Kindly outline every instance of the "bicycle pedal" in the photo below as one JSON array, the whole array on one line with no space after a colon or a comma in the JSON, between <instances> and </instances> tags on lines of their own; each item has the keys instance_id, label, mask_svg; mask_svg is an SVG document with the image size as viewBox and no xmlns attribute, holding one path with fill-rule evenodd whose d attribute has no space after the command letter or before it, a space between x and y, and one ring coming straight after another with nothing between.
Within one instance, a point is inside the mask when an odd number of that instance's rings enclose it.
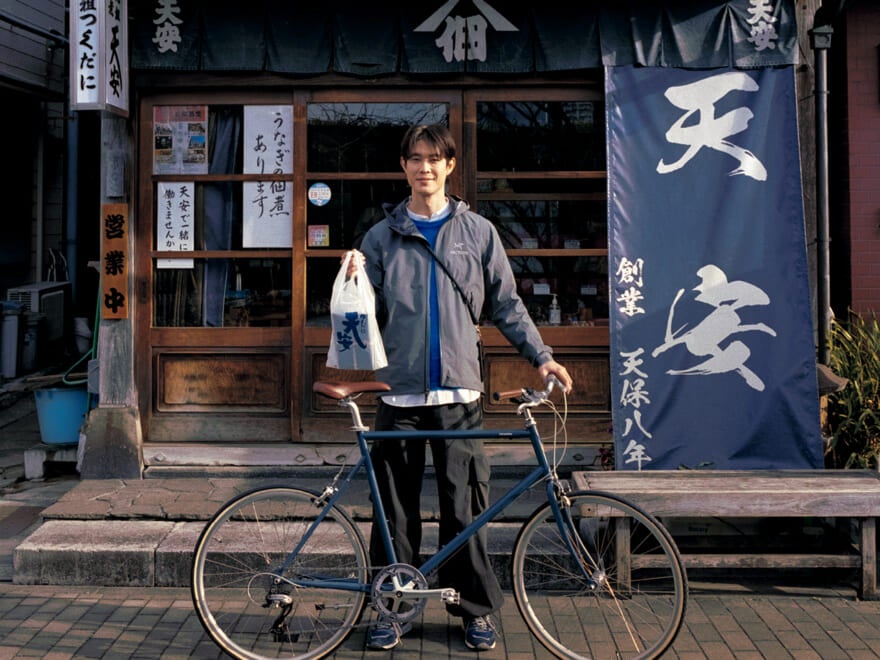
<instances>
[{"instance_id":1,"label":"bicycle pedal","mask_svg":"<svg viewBox=\"0 0 880 660\"><path fill-rule=\"evenodd\" d=\"M444 604L449 604L456 605L460 604L460 594L452 588L441 590L441 599Z\"/></svg>"}]
</instances>

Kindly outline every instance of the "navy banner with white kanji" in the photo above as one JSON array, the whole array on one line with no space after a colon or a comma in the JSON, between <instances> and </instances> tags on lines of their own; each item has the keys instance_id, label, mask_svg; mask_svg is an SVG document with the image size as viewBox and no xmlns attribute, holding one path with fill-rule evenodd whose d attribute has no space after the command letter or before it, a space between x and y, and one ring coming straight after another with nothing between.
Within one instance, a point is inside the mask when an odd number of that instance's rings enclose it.
<instances>
[{"instance_id":1,"label":"navy banner with white kanji","mask_svg":"<svg viewBox=\"0 0 880 660\"><path fill-rule=\"evenodd\" d=\"M145 70L264 71L287 74L313 75L332 72L372 78L396 73L408 75L467 74L526 74L629 65L696 68L777 66L798 61L797 9L794 0L698 0L659 2L606 2L572 3L568 0L545 0L540 3L485 2L369 3L351 0L326 0L316 3L264 0L244 3L239 0L186 1L128 0L132 68Z\"/></svg>"},{"instance_id":2,"label":"navy banner with white kanji","mask_svg":"<svg viewBox=\"0 0 880 660\"><path fill-rule=\"evenodd\" d=\"M793 68L692 70L625 66L606 68L609 201L609 282L610 286L612 404L616 467L622 469L714 468L719 469L818 468L823 465L812 318L805 245Z\"/></svg>"}]
</instances>

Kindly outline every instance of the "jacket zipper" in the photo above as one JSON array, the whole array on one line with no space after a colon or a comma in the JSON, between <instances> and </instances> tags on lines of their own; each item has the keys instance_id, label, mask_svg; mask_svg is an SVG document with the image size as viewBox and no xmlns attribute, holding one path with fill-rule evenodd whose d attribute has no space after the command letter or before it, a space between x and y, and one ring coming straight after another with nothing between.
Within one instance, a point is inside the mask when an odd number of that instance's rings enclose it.
<instances>
[{"instance_id":1,"label":"jacket zipper","mask_svg":"<svg viewBox=\"0 0 880 660\"><path fill-rule=\"evenodd\" d=\"M430 297L431 271L435 266L433 263L433 258L431 258L431 263L427 275L427 281L425 289L427 294L424 334L425 341L424 342L425 349L424 354L423 374L424 390L424 402L427 406L430 391ZM410 234L413 239L420 242L429 247L427 240L422 236L418 234Z\"/></svg>"}]
</instances>

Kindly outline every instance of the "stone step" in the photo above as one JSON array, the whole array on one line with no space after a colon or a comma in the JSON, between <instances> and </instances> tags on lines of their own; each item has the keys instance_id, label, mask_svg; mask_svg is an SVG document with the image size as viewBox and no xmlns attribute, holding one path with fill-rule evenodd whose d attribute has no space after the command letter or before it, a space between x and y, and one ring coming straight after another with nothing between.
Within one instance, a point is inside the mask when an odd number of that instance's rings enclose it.
<instances>
[{"instance_id":1,"label":"stone step","mask_svg":"<svg viewBox=\"0 0 880 660\"><path fill-rule=\"evenodd\" d=\"M168 586L188 585L192 551L205 522L225 503L240 493L267 486L288 485L320 493L333 476L325 470L317 469L279 476L154 478L130 480L83 480L42 511L43 523L15 548L13 559L13 582L21 584ZM542 487L538 486L519 497L490 527L490 554L502 584L509 585L508 566L515 537L522 523L545 499ZM340 504L356 521L368 540L371 505L365 479L358 479L349 484ZM435 479L428 474L423 485L422 517L425 522L423 553L436 549L438 510ZM509 490L520 478L516 473L493 476L490 492L493 501Z\"/></svg>"},{"instance_id":2,"label":"stone step","mask_svg":"<svg viewBox=\"0 0 880 660\"><path fill-rule=\"evenodd\" d=\"M264 476L234 477L135 479L84 480L43 511L44 520L126 520L183 521L208 520L220 506L241 493L268 486L288 486L320 493L331 481L335 472L309 470L292 475L268 477ZM352 517L358 520L370 520L371 504L366 479L358 478L347 485L340 503ZM499 520L522 520L546 500L543 487L539 485L524 494L508 507ZM439 519L436 480L429 474L425 479L422 491L422 518L427 521ZM516 484L521 475L493 475L490 487L490 500L494 502Z\"/></svg>"},{"instance_id":3,"label":"stone step","mask_svg":"<svg viewBox=\"0 0 880 660\"><path fill-rule=\"evenodd\" d=\"M50 520L42 525L15 549L13 564L13 583L18 584L167 587L189 586L192 553L203 526L202 522L179 522L147 520ZM510 589L510 555L521 523L493 523L489 531L490 557L503 588ZM438 523L426 523L424 527L423 554L437 551ZM358 522L365 539L369 539L369 522Z\"/></svg>"}]
</instances>

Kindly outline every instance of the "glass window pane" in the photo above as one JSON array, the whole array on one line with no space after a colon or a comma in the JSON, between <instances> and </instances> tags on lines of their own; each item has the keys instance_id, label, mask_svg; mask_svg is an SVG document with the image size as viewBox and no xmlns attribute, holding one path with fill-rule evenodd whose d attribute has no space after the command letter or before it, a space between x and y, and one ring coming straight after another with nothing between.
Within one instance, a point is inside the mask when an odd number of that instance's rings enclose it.
<instances>
[{"instance_id":1,"label":"glass window pane","mask_svg":"<svg viewBox=\"0 0 880 660\"><path fill-rule=\"evenodd\" d=\"M308 130L308 170L320 172L391 172L399 170L399 146L406 128L414 124L448 123L448 105L440 103L317 103L309 105L307 110Z\"/></svg>"},{"instance_id":2,"label":"glass window pane","mask_svg":"<svg viewBox=\"0 0 880 660\"><path fill-rule=\"evenodd\" d=\"M348 249L357 245L365 232L383 216L382 203L397 204L409 195L409 186L401 174L401 180L309 181L309 190L321 185L321 204L307 203L308 245L310 249L328 248L333 249Z\"/></svg>"},{"instance_id":3,"label":"glass window pane","mask_svg":"<svg viewBox=\"0 0 880 660\"><path fill-rule=\"evenodd\" d=\"M605 249L607 245L606 205L604 201L533 200L500 200L496 201L479 201L478 212L493 222L500 233L504 247L511 249L580 249L584 248Z\"/></svg>"},{"instance_id":4,"label":"glass window pane","mask_svg":"<svg viewBox=\"0 0 880 660\"><path fill-rule=\"evenodd\" d=\"M323 258L308 259L306 272L307 284L307 301L306 324L310 326L331 327L329 308L333 285L338 272L341 266L339 259Z\"/></svg>"},{"instance_id":5,"label":"glass window pane","mask_svg":"<svg viewBox=\"0 0 880 660\"><path fill-rule=\"evenodd\" d=\"M535 322L539 325L546 325L548 321L548 310L553 294L556 294L562 313L562 323L569 325L592 325L607 324L608 308L607 257L601 256L554 257L521 256L510 256L509 260L517 280L518 290Z\"/></svg>"},{"instance_id":6,"label":"glass window pane","mask_svg":"<svg viewBox=\"0 0 880 660\"><path fill-rule=\"evenodd\" d=\"M242 327L291 326L291 263L289 259L196 259L181 262L181 266L192 263L192 267L160 268L154 261L154 327Z\"/></svg>"},{"instance_id":7,"label":"glass window pane","mask_svg":"<svg viewBox=\"0 0 880 660\"><path fill-rule=\"evenodd\" d=\"M477 125L478 171L542 171L585 170L592 171L605 169L605 135L603 107L599 104L589 101L556 101L552 102L478 102L477 107Z\"/></svg>"},{"instance_id":8,"label":"glass window pane","mask_svg":"<svg viewBox=\"0 0 880 660\"><path fill-rule=\"evenodd\" d=\"M509 176L505 177L478 180L477 191L480 199L507 199L514 195L534 194L559 196L566 195L589 195L594 199L605 199L607 192L607 183L605 177L585 178L525 178Z\"/></svg>"}]
</instances>

